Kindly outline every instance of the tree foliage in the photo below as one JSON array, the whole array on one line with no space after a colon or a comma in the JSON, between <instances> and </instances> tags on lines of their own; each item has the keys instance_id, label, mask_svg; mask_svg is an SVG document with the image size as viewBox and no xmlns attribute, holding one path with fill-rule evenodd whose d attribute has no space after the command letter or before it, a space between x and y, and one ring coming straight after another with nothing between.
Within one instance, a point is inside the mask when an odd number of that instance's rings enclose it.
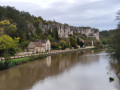
<instances>
[{"instance_id":1,"label":"tree foliage","mask_svg":"<svg viewBox=\"0 0 120 90\"><path fill-rule=\"evenodd\" d=\"M6 35L1 35L0 38L0 53L4 54L2 53L4 52L12 54L14 54L17 46L15 42L10 36ZM1 52L2 50L3 52Z\"/></svg>"},{"instance_id":2,"label":"tree foliage","mask_svg":"<svg viewBox=\"0 0 120 90\"><path fill-rule=\"evenodd\" d=\"M56 40L50 35L49 34L48 39L52 42L54 42Z\"/></svg>"},{"instance_id":3,"label":"tree foliage","mask_svg":"<svg viewBox=\"0 0 120 90\"><path fill-rule=\"evenodd\" d=\"M64 40L60 40L60 46L62 47L63 51L67 46L66 42Z\"/></svg>"},{"instance_id":4,"label":"tree foliage","mask_svg":"<svg viewBox=\"0 0 120 90\"><path fill-rule=\"evenodd\" d=\"M2 34L5 33L8 35L12 36L12 38L15 34L16 30L17 30L16 25L11 24L9 20L4 20L0 22L0 26L1 30L0 31L2 31Z\"/></svg>"},{"instance_id":5,"label":"tree foliage","mask_svg":"<svg viewBox=\"0 0 120 90\"><path fill-rule=\"evenodd\" d=\"M77 41L72 35L70 38L70 45L75 48L77 48Z\"/></svg>"},{"instance_id":6,"label":"tree foliage","mask_svg":"<svg viewBox=\"0 0 120 90\"><path fill-rule=\"evenodd\" d=\"M58 47L58 43L56 42L52 42L51 45L52 49L57 49Z\"/></svg>"},{"instance_id":7,"label":"tree foliage","mask_svg":"<svg viewBox=\"0 0 120 90\"><path fill-rule=\"evenodd\" d=\"M120 59L120 23L118 23L118 28L115 30L114 31L115 33L111 36L110 40L110 44L109 47L110 47L109 51L113 57L114 55L116 59L117 58L119 61ZM117 14L117 20L120 20L120 11L118 11Z\"/></svg>"},{"instance_id":8,"label":"tree foliage","mask_svg":"<svg viewBox=\"0 0 120 90\"><path fill-rule=\"evenodd\" d=\"M95 48L102 48L102 45L100 40L95 40L94 44Z\"/></svg>"},{"instance_id":9,"label":"tree foliage","mask_svg":"<svg viewBox=\"0 0 120 90\"><path fill-rule=\"evenodd\" d=\"M101 31L100 34L100 39L103 45L105 45L109 44L110 39L114 34L116 31L114 30L108 30L110 31L105 30L103 31Z\"/></svg>"},{"instance_id":10,"label":"tree foliage","mask_svg":"<svg viewBox=\"0 0 120 90\"><path fill-rule=\"evenodd\" d=\"M83 47L84 43L82 41L81 42L79 38L77 38L77 44L81 47Z\"/></svg>"}]
</instances>

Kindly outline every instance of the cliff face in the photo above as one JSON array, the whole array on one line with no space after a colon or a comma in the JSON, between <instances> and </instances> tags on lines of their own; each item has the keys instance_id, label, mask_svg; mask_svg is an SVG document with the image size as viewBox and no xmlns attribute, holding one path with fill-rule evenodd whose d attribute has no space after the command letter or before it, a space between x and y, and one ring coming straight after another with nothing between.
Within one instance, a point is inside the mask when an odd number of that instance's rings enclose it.
<instances>
[{"instance_id":1,"label":"cliff face","mask_svg":"<svg viewBox=\"0 0 120 90\"><path fill-rule=\"evenodd\" d=\"M83 34L87 36L88 37L93 37L97 39L99 39L99 30L94 28L88 27L78 27L70 26L66 24L56 23L48 23L46 24L40 23L39 26L43 32L44 33L48 31L48 30L53 31L53 29L57 29L59 37L62 38L66 38L70 35L73 35L75 33Z\"/></svg>"}]
</instances>

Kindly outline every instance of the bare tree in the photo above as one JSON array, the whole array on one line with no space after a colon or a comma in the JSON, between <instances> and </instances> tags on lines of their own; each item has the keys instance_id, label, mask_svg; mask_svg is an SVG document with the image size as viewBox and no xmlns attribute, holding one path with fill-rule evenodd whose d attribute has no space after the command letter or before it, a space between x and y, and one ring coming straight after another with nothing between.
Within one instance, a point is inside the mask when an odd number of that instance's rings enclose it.
<instances>
[{"instance_id":1,"label":"bare tree","mask_svg":"<svg viewBox=\"0 0 120 90\"><path fill-rule=\"evenodd\" d=\"M117 13L116 20L118 20L119 21L118 26L119 29L120 27L120 10L118 10Z\"/></svg>"}]
</instances>

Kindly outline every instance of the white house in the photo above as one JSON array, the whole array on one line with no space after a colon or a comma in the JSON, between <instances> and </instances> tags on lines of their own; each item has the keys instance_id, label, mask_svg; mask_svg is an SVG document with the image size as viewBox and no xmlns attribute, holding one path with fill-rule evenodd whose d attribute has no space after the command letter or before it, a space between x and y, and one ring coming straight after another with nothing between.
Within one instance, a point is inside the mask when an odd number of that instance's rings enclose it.
<instances>
[{"instance_id":1,"label":"white house","mask_svg":"<svg viewBox=\"0 0 120 90\"><path fill-rule=\"evenodd\" d=\"M47 40L39 40L40 43L44 46L45 50L46 51L50 51L51 49L51 43L49 39Z\"/></svg>"}]
</instances>

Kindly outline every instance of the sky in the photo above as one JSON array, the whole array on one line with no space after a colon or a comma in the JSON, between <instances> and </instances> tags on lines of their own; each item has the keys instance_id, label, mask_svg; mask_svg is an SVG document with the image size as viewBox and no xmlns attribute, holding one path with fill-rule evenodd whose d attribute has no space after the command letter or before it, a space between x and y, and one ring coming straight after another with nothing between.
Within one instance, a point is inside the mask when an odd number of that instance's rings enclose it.
<instances>
[{"instance_id":1,"label":"sky","mask_svg":"<svg viewBox=\"0 0 120 90\"><path fill-rule=\"evenodd\" d=\"M119 9L120 11L120 0L0 0L0 5L3 6L10 6L14 7L19 10L21 11L25 11L30 13L31 14L35 16L41 16L46 20L54 20L61 23L66 23L72 26L88 26L92 27L97 28L101 31L102 30L108 30L113 29L117 27L118 22L116 19L116 14Z\"/></svg>"}]
</instances>

